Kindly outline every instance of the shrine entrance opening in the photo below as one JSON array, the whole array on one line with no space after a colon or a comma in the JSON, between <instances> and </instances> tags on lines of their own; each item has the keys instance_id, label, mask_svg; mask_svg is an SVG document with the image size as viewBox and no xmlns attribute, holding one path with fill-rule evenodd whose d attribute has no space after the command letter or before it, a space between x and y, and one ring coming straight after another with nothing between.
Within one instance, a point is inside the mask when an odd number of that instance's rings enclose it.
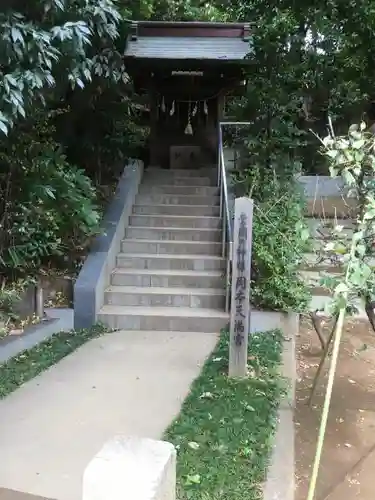
<instances>
[{"instance_id":1,"label":"shrine entrance opening","mask_svg":"<svg viewBox=\"0 0 375 500\"><path fill-rule=\"evenodd\" d=\"M217 163L218 137L218 124L223 118L224 97L229 94L239 92L244 88L244 70L250 61L247 56L251 52L249 26L243 23L157 22L148 21L133 23L125 54L125 63L138 93L147 92L150 98L150 165L176 169L186 168L190 169Z\"/></svg>"}]
</instances>

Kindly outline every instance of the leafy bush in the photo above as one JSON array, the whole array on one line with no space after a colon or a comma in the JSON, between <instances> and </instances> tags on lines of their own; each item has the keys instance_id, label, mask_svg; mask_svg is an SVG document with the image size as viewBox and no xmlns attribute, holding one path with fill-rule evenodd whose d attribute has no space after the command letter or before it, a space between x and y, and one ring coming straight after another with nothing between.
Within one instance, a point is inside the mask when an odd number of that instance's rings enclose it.
<instances>
[{"instance_id":1,"label":"leafy bush","mask_svg":"<svg viewBox=\"0 0 375 500\"><path fill-rule=\"evenodd\" d=\"M303 221L303 199L293 176L277 176L275 170L265 168L261 165L251 165L250 167L236 171L234 175L239 194L244 194L254 199L253 250L251 300L256 307L275 310L296 310L300 311L306 308L309 297L307 288L298 274L298 268L307 245L308 231Z\"/></svg>"},{"instance_id":2,"label":"leafy bush","mask_svg":"<svg viewBox=\"0 0 375 500\"><path fill-rule=\"evenodd\" d=\"M125 156L129 141L127 131L132 127L133 119L129 114L132 104L129 98L130 88L122 56L128 27L113 0L64 2L59 0L41 0L37 2L7 2L0 14L0 25L3 34L0 44L0 95L3 105L0 115L0 273L11 280L19 276L38 274L45 266L59 268L73 267L97 230L100 215L96 205L97 196L92 182L101 183L100 173L110 171L108 184L112 183L117 162Z\"/></svg>"},{"instance_id":3,"label":"leafy bush","mask_svg":"<svg viewBox=\"0 0 375 500\"><path fill-rule=\"evenodd\" d=\"M66 266L66 253L79 255L89 240L98 231L99 213L95 204L95 191L89 178L80 170L68 164L62 150L52 137L53 130L47 115L41 112L35 114L35 119L14 129L8 140L0 144L0 183L2 218L0 230L0 267L2 274L15 276L27 271L32 273L47 265Z\"/></svg>"},{"instance_id":4,"label":"leafy bush","mask_svg":"<svg viewBox=\"0 0 375 500\"><path fill-rule=\"evenodd\" d=\"M26 287L26 283L19 281L12 284L12 286L8 286L6 280L2 280L0 287L0 323L2 323L6 326L8 322L17 319L15 311L16 304L21 300L21 295L25 288ZM0 325L0 330L2 330L4 326ZM0 331L0 336L1 338L2 331Z\"/></svg>"},{"instance_id":5,"label":"leafy bush","mask_svg":"<svg viewBox=\"0 0 375 500\"><path fill-rule=\"evenodd\" d=\"M56 128L56 138L63 146L70 163L78 165L82 167L95 184L110 183L116 181L122 172L124 163L128 157L138 158L140 149L144 145L147 128L141 125L140 113L132 108L132 103L116 89L94 89L90 87L69 96L69 104L65 113L58 115L54 121Z\"/></svg>"},{"instance_id":6,"label":"leafy bush","mask_svg":"<svg viewBox=\"0 0 375 500\"><path fill-rule=\"evenodd\" d=\"M121 16L111 0L103 0L99 3L94 0L67 2L59 0L41 0L37 2L12 2L0 12L1 47L0 54L0 65L3 70L0 74L0 96L2 103L2 110L0 114L0 132L6 134L19 119L32 114L32 106L39 102L47 103L46 96L52 93L50 89L53 88L56 95L63 94L70 87L83 88L96 74L118 81L122 79L124 71L122 57L117 51L115 40L119 38Z\"/></svg>"},{"instance_id":7,"label":"leafy bush","mask_svg":"<svg viewBox=\"0 0 375 500\"><path fill-rule=\"evenodd\" d=\"M322 152L328 158L330 165L330 173L332 178L341 178L347 190L357 201L357 205L348 210L352 221L352 234L348 234L337 221L333 221L329 239L323 249L323 255L325 259L333 259L337 264L337 269L333 276L322 277L321 284L330 291L332 299L327 308L330 315L337 315L344 306L348 312L358 311L358 299L365 304L365 310L372 327L375 332L375 267L374 263L375 255L375 167L374 138L372 133L368 131L366 123L357 124L351 125L347 134L342 136L335 135L332 129L330 134L322 140Z\"/></svg>"}]
</instances>

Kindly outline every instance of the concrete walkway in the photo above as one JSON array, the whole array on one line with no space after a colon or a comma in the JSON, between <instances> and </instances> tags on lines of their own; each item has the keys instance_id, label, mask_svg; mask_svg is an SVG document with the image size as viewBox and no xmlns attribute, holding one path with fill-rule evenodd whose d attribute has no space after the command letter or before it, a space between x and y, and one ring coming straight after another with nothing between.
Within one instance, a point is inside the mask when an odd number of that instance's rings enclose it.
<instances>
[{"instance_id":1,"label":"concrete walkway","mask_svg":"<svg viewBox=\"0 0 375 500\"><path fill-rule=\"evenodd\" d=\"M26 500L26 496L19 497L5 489L9 489L58 500L81 500L81 485L84 468L107 440L117 434L137 435L159 439L165 429L178 413L182 402L188 393L191 382L197 377L206 358L215 346L218 337L212 334L188 333L119 331L90 342L46 372L29 382L0 402L0 500Z\"/></svg>"}]
</instances>

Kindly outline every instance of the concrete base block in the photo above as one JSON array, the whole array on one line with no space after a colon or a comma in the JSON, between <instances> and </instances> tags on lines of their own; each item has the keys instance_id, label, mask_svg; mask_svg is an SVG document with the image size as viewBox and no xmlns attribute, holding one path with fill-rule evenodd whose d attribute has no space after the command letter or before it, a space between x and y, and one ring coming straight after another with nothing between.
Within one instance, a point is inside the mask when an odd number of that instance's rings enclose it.
<instances>
[{"instance_id":1,"label":"concrete base block","mask_svg":"<svg viewBox=\"0 0 375 500\"><path fill-rule=\"evenodd\" d=\"M272 330L279 329L283 329L283 320L284 314L280 312L267 311L255 310L250 310L250 334L266 332Z\"/></svg>"},{"instance_id":2,"label":"concrete base block","mask_svg":"<svg viewBox=\"0 0 375 500\"><path fill-rule=\"evenodd\" d=\"M251 332L265 331L269 329L280 328L284 336L284 344L281 373L289 382L289 391L281 402L278 414L278 423L273 445L273 449L265 483L263 489L263 500L294 500L295 487L294 464L294 412L296 371L295 348L295 339L299 331L299 314L294 313L261 312L257 311L250 314L253 321Z\"/></svg>"},{"instance_id":3,"label":"concrete base block","mask_svg":"<svg viewBox=\"0 0 375 500\"><path fill-rule=\"evenodd\" d=\"M294 500L295 490L294 467L294 425L290 410L280 409L278 416L278 429L275 438L273 453L267 475L267 479L263 491L263 496L264 500Z\"/></svg>"},{"instance_id":4,"label":"concrete base block","mask_svg":"<svg viewBox=\"0 0 375 500\"><path fill-rule=\"evenodd\" d=\"M83 500L176 500L176 452L174 446L167 442L134 437L119 436L105 444L100 452L94 457L85 470L83 480Z\"/></svg>"}]
</instances>

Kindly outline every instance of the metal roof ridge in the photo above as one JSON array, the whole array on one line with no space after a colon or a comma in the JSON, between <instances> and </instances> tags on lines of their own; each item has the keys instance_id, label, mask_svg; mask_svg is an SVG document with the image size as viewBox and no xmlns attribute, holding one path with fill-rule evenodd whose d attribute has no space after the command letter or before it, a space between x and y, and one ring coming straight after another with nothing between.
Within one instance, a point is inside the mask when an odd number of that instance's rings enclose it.
<instances>
[{"instance_id":1,"label":"metal roof ridge","mask_svg":"<svg viewBox=\"0 0 375 500\"><path fill-rule=\"evenodd\" d=\"M170 26L173 27L198 27L207 28L211 27L216 28L242 28L250 26L250 23L245 21L241 22L226 22L204 21L164 21L142 20L136 20L132 22L137 25L159 27L157 26L164 27Z\"/></svg>"},{"instance_id":2,"label":"metal roof ridge","mask_svg":"<svg viewBox=\"0 0 375 500\"><path fill-rule=\"evenodd\" d=\"M174 31L174 37L178 38L186 35L190 32L188 36L192 38L198 38L202 36L202 30L207 32L206 36L232 38L241 38L247 42L250 40L250 23L226 23L212 22L190 21L181 21L177 22L169 21L132 21L130 32L132 41L136 41L139 35L144 37L153 36L158 36L163 37L168 36L168 31ZM239 31L235 34L227 35L232 31ZM160 34L146 32L150 31L160 32ZM197 34L200 30L201 34ZM212 35L209 34L211 31Z\"/></svg>"}]
</instances>

